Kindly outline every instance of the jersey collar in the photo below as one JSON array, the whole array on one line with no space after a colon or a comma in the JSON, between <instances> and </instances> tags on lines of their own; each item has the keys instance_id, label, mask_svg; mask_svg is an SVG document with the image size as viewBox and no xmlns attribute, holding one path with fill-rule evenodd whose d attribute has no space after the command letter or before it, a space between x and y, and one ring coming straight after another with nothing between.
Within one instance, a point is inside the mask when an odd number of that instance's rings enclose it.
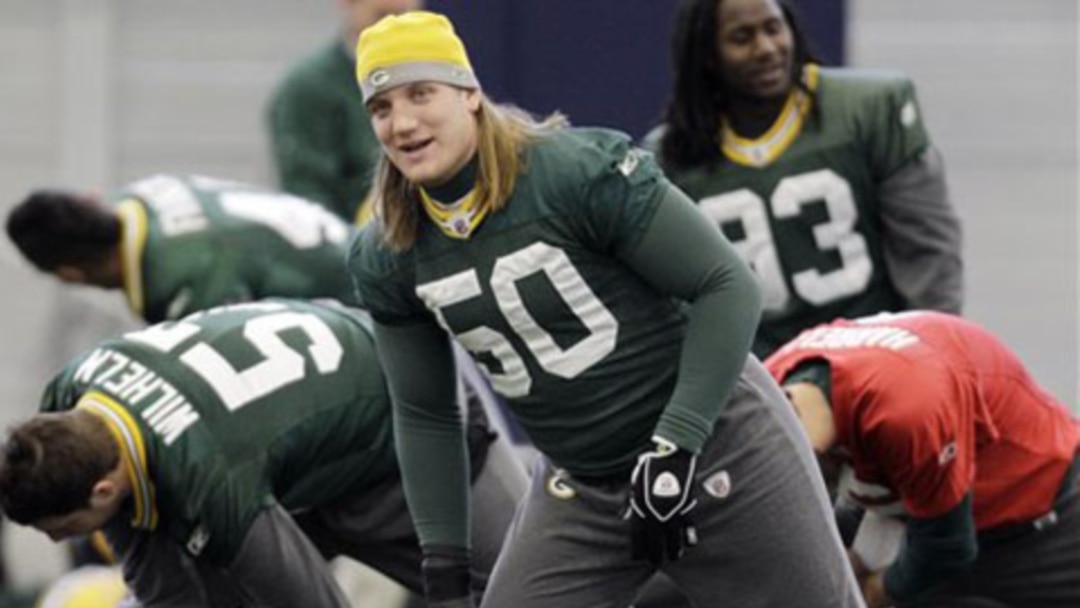
<instances>
[{"instance_id":1,"label":"jersey collar","mask_svg":"<svg viewBox=\"0 0 1080 608\"><path fill-rule=\"evenodd\" d=\"M149 472L146 445L141 431L128 410L108 396L98 391L91 391L81 398L76 407L96 416L104 422L118 445L126 473L131 484L135 507L131 524L134 528L153 530L158 526L158 512L155 500L155 488Z\"/></svg>"},{"instance_id":2,"label":"jersey collar","mask_svg":"<svg viewBox=\"0 0 1080 608\"><path fill-rule=\"evenodd\" d=\"M725 156L738 164L751 167L763 167L772 163L789 148L801 131L813 103L813 96L801 87L792 87L785 104L774 123L764 134L757 138L744 138L735 133L726 118L722 119L720 138L721 148ZM814 64L806 64L803 73L803 81L810 92L816 91L819 80L819 67Z\"/></svg>"},{"instance_id":3,"label":"jersey collar","mask_svg":"<svg viewBox=\"0 0 1080 608\"><path fill-rule=\"evenodd\" d=\"M487 205L481 206L478 195L477 178L479 171L479 154L472 157L454 176L445 183L431 187L420 187L419 191L423 209L431 220L446 235L455 239L468 239L487 214Z\"/></svg>"},{"instance_id":4,"label":"jersey collar","mask_svg":"<svg viewBox=\"0 0 1080 608\"><path fill-rule=\"evenodd\" d=\"M423 208L428 216L443 233L454 239L468 239L487 214L487 206L481 206L478 202L476 189L469 191L465 196L451 204L443 204L431 198L425 190L421 188L420 193Z\"/></svg>"},{"instance_id":5,"label":"jersey collar","mask_svg":"<svg viewBox=\"0 0 1080 608\"><path fill-rule=\"evenodd\" d=\"M121 224L122 237L120 247L124 291L130 308L137 316L143 316L145 309L145 295L143 281L143 259L148 232L148 217L145 207L136 199L130 198L123 201L116 207Z\"/></svg>"}]
</instances>

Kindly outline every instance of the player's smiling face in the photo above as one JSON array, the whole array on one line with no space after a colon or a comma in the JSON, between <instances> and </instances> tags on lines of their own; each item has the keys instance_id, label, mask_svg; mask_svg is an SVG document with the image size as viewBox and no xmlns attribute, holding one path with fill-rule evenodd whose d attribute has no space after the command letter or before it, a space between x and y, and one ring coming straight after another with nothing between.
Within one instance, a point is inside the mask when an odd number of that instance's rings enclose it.
<instances>
[{"instance_id":1,"label":"player's smiling face","mask_svg":"<svg viewBox=\"0 0 1080 608\"><path fill-rule=\"evenodd\" d=\"M785 19L782 10L775 0L718 0L717 21L717 51L723 79L730 87L743 96L761 99L773 99L787 94L793 83L794 42L792 32Z\"/></svg>"},{"instance_id":2,"label":"player's smiling face","mask_svg":"<svg viewBox=\"0 0 1080 608\"><path fill-rule=\"evenodd\" d=\"M412 182L424 186L437 186L449 180L468 163L476 152L478 127L477 117L482 97L478 90L464 89L434 82L418 82L400 86L383 92L370 99L368 105L374 131L390 161Z\"/></svg>"}]
</instances>

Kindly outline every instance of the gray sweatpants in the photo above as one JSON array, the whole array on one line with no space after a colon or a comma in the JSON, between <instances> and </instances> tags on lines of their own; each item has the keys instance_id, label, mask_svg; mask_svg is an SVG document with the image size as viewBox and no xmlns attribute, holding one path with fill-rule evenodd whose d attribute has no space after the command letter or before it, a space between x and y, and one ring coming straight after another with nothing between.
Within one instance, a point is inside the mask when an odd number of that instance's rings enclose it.
<instances>
[{"instance_id":1,"label":"gray sweatpants","mask_svg":"<svg viewBox=\"0 0 1080 608\"><path fill-rule=\"evenodd\" d=\"M221 569L195 562L167 535L134 531L122 521L105 530L120 555L127 583L144 608L298 608L346 608L350 605L334 581L326 560L337 555L347 555L375 568L417 593L422 593L420 566L421 553L398 478L376 488L294 518L278 505L268 509L257 517L233 563ZM473 521L473 575L479 593L487 582L517 504L527 487L527 474L502 438L491 444L486 461L472 486Z\"/></svg>"},{"instance_id":2,"label":"gray sweatpants","mask_svg":"<svg viewBox=\"0 0 1080 608\"><path fill-rule=\"evenodd\" d=\"M327 558L343 555L353 558L381 572L415 593L422 593L421 552L408 509L400 479L396 478L373 491L318 510L298 518L303 530ZM500 437L489 448L487 459L472 487L471 502L472 524L472 578L475 591L482 593L487 583L518 503L528 487L528 475L506 440Z\"/></svg>"},{"instance_id":3,"label":"gray sweatpants","mask_svg":"<svg viewBox=\"0 0 1080 608\"><path fill-rule=\"evenodd\" d=\"M790 405L760 363L751 356L699 460L697 509L692 513L699 536L699 545L688 549L683 558L662 568L696 607L771 608L851 608L864 606L858 587L841 544L817 464ZM623 516L627 507L629 478L586 483L557 470L543 457L537 463L528 494L519 509L483 601L483 608L624 608L653 572L647 562L630 560L630 524Z\"/></svg>"}]
</instances>

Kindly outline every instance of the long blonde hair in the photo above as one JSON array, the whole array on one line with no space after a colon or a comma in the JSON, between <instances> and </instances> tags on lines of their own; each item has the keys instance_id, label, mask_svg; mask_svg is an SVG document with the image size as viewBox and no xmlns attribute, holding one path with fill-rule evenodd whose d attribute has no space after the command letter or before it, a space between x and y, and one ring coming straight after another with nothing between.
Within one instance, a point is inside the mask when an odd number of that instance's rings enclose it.
<instances>
[{"instance_id":1,"label":"long blonde hair","mask_svg":"<svg viewBox=\"0 0 1080 608\"><path fill-rule=\"evenodd\" d=\"M481 94L481 103L476 118L478 123L477 150L479 165L476 193L478 205L490 213L504 208L513 191L518 175L524 171L524 147L529 140L567 126L568 122L563 114L555 113L538 120L526 112L511 105L495 104ZM418 186L408 180L384 153L378 163L376 181L371 194L374 204L375 220L381 224L383 241L390 250L400 252L409 250L415 242L418 232L420 216Z\"/></svg>"}]
</instances>

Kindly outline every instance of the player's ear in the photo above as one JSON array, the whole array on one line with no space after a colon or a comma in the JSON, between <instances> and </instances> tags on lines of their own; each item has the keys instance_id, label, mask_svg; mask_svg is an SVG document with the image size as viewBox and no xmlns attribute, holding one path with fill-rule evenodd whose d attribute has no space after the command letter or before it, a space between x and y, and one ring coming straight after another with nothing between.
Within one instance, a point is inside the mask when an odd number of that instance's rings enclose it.
<instances>
[{"instance_id":1,"label":"player's ear","mask_svg":"<svg viewBox=\"0 0 1080 608\"><path fill-rule=\"evenodd\" d=\"M470 112L477 113L481 105L482 94L480 89L465 89L465 96L466 106Z\"/></svg>"},{"instance_id":2,"label":"player's ear","mask_svg":"<svg viewBox=\"0 0 1080 608\"><path fill-rule=\"evenodd\" d=\"M91 493L89 501L91 507L98 508L110 505L115 502L119 494L119 486L109 477L105 477L94 484Z\"/></svg>"},{"instance_id":3,"label":"player's ear","mask_svg":"<svg viewBox=\"0 0 1080 608\"><path fill-rule=\"evenodd\" d=\"M98 480L91 489L89 504L91 508L111 508L121 502L124 498L124 488L121 482L126 474L121 460L117 466L104 477Z\"/></svg>"}]
</instances>

